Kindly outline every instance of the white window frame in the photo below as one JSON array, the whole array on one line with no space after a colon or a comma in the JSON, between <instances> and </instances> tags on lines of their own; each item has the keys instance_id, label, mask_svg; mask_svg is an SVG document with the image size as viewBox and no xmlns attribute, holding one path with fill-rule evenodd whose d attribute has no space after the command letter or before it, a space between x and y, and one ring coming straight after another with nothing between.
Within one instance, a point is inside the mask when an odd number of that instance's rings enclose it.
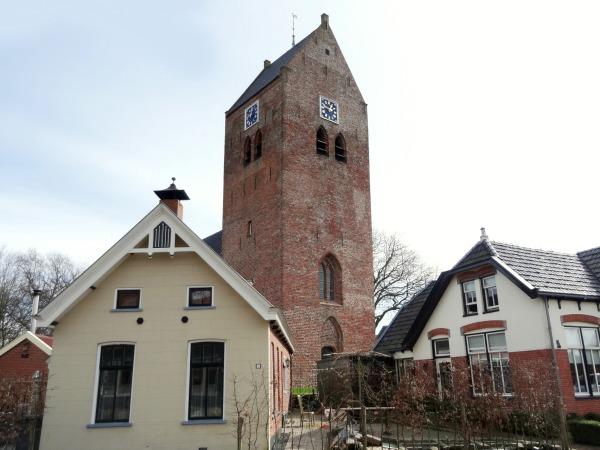
<instances>
[{"instance_id":1,"label":"white window frame","mask_svg":"<svg viewBox=\"0 0 600 450\"><path fill-rule=\"evenodd\" d=\"M432 339L434 358L446 358L450 357L450 348L449 337L441 337L436 339ZM447 341L448 343L448 352L443 354L442 353L438 353L437 346L436 344L441 341Z\"/></svg>"},{"instance_id":2,"label":"white window frame","mask_svg":"<svg viewBox=\"0 0 600 450\"><path fill-rule=\"evenodd\" d=\"M135 380L135 373L137 353L137 347L136 342L128 341L112 341L108 342L104 342L97 344L97 355L94 382L94 386L92 402L92 407L90 424L105 427L109 427L113 424L132 424L131 420L133 408L133 403ZM102 347L113 345L134 345L134 353L131 384L131 390L128 422L96 422L96 411L98 396L100 362L100 360Z\"/></svg>"},{"instance_id":3,"label":"white window frame","mask_svg":"<svg viewBox=\"0 0 600 450\"><path fill-rule=\"evenodd\" d=\"M227 341L223 339L211 338L206 339L199 339L188 341L187 345L186 380L185 379L186 385L184 403L184 415L182 424L200 424L204 423L209 424L216 424L225 423L226 413L227 375ZM190 379L191 366L190 362L191 356L191 346L195 343L223 343L223 394L222 415L222 419L189 419L189 401Z\"/></svg>"},{"instance_id":4,"label":"white window frame","mask_svg":"<svg viewBox=\"0 0 600 450\"><path fill-rule=\"evenodd\" d=\"M499 298L497 288L496 278L494 274L483 278L481 283L485 305L485 310L489 312L495 311L499 310ZM494 290L496 305L490 305L490 297L488 294L488 289L492 289ZM486 280L491 280L489 279L493 279L493 286L486 286ZM494 299L494 297L491 297L492 302Z\"/></svg>"},{"instance_id":5,"label":"white window frame","mask_svg":"<svg viewBox=\"0 0 600 450\"><path fill-rule=\"evenodd\" d=\"M478 363L482 361L480 355L484 355L488 370L490 370L492 383L492 388L497 392L496 387L497 381L494 376L493 364L494 360L494 355L500 355L501 367L502 369L502 354L506 353L507 364L510 364L510 356L508 350L508 345L506 342L506 330L498 330L500 331L495 331L480 333L473 333L465 336L465 340L472 386L472 392L474 396L480 396L485 395L485 392L477 392L475 382L473 371L472 357L477 357ZM506 345L504 350L490 350L489 335L503 334ZM484 347L481 349L472 350L469 343L469 338L483 336L484 340ZM513 397L513 392L507 392L507 380L505 380L503 370L501 370L502 390L501 392L503 396L509 397ZM512 388L512 380L508 380L511 384L511 390Z\"/></svg>"},{"instance_id":6,"label":"white window frame","mask_svg":"<svg viewBox=\"0 0 600 450\"><path fill-rule=\"evenodd\" d=\"M450 357L449 356L447 357L440 357L435 359L436 369L436 380L438 392L440 394L442 394L443 390L442 389L442 379L441 375L440 366L447 363L450 364L450 371L452 368L452 362ZM452 382L452 380L449 381Z\"/></svg>"},{"instance_id":7,"label":"white window frame","mask_svg":"<svg viewBox=\"0 0 600 450\"><path fill-rule=\"evenodd\" d=\"M186 291L185 304L184 309L189 310L215 309L215 290L214 286L206 285L194 285L190 286L186 286ZM189 301L190 289L199 288L211 289L211 306L190 306Z\"/></svg>"},{"instance_id":8,"label":"white window frame","mask_svg":"<svg viewBox=\"0 0 600 450\"><path fill-rule=\"evenodd\" d=\"M400 358L395 360L396 364L395 363L396 369L396 378L398 382L401 378L401 369L404 373L408 370L407 363L410 362L411 369L412 367L413 369L415 364L414 357L407 357L405 358Z\"/></svg>"},{"instance_id":9,"label":"white window frame","mask_svg":"<svg viewBox=\"0 0 600 450\"><path fill-rule=\"evenodd\" d=\"M583 330L586 329L595 330L600 344L600 328L592 326L564 325L564 328L576 329L579 334L579 339L580 345L577 347L572 347L568 345L568 338L567 341L567 351L570 359L575 357L571 354L575 351L579 352L580 357L584 368L584 375L586 391L574 392L575 397L584 397L582 398L593 397L600 397L600 372L596 372L594 361L593 352L597 352L600 358L600 346L589 348L585 346L583 335ZM592 356L591 367L592 365L593 375L596 381L596 387L597 391L594 392L593 387L589 385L589 377L587 371L587 362L589 363L585 354L588 350ZM576 363L575 368L577 380L577 385L581 390L581 386L579 378L579 373ZM569 360L569 365L571 364Z\"/></svg>"},{"instance_id":10,"label":"white window frame","mask_svg":"<svg viewBox=\"0 0 600 450\"><path fill-rule=\"evenodd\" d=\"M121 287L115 289L114 299L113 304L112 312L134 312L138 311L138 312L142 310L142 299L143 295L142 288L136 287ZM126 290L138 290L140 294L139 297L139 303L137 308L118 308L117 305L118 292Z\"/></svg>"},{"instance_id":11,"label":"white window frame","mask_svg":"<svg viewBox=\"0 0 600 450\"><path fill-rule=\"evenodd\" d=\"M475 280L470 280L462 282L462 299L464 307L464 314L467 316L473 316L479 314L478 302L477 297L477 284ZM473 284L473 289L468 291L465 289L466 285L471 283ZM468 307L471 305L475 305L475 312L470 312ZM469 297L470 301L467 301L467 293L473 293L474 295L472 299Z\"/></svg>"}]
</instances>

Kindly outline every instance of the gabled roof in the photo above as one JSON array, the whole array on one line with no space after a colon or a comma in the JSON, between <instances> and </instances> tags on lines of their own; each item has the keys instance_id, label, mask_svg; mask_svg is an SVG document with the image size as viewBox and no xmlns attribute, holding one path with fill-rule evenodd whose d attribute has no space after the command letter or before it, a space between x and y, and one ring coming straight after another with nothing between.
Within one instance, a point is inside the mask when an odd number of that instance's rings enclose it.
<instances>
[{"instance_id":1,"label":"gabled roof","mask_svg":"<svg viewBox=\"0 0 600 450\"><path fill-rule=\"evenodd\" d=\"M392 352L400 350L405 339L415 321L431 291L435 283L434 281L431 281L397 312L391 323L387 326L386 330L382 332L374 348L378 352Z\"/></svg>"},{"instance_id":2,"label":"gabled roof","mask_svg":"<svg viewBox=\"0 0 600 450\"><path fill-rule=\"evenodd\" d=\"M1 356L8 352L25 340L29 341L36 346L42 351L48 355L51 355L52 350L51 346L52 342L52 338L47 336L39 336L29 331L26 331L0 349L0 356Z\"/></svg>"},{"instance_id":3,"label":"gabled roof","mask_svg":"<svg viewBox=\"0 0 600 450\"><path fill-rule=\"evenodd\" d=\"M528 295L532 298L543 296L565 299L600 301L600 247L575 254L562 253L528 248L484 239L478 242L448 271L442 272L436 281L417 294L412 301L399 311L375 346L375 350L385 352L404 351L413 347L451 280L458 273L487 264L491 265L510 279Z\"/></svg>"},{"instance_id":4,"label":"gabled roof","mask_svg":"<svg viewBox=\"0 0 600 450\"><path fill-rule=\"evenodd\" d=\"M506 243L484 240L477 243L452 269L455 273L487 262L500 265L523 283L529 289L535 290L538 295L546 295L569 298L594 299L600 299L600 248L590 250L576 254L563 253L545 250L533 249Z\"/></svg>"},{"instance_id":5,"label":"gabled roof","mask_svg":"<svg viewBox=\"0 0 600 450\"><path fill-rule=\"evenodd\" d=\"M152 210L124 236L87 269L38 314L38 325L44 327L58 321L93 290L104 279L126 259L130 253L139 253L135 246L152 232L159 223L164 222L171 228L173 232L189 245L189 250L195 253L243 298L263 319L272 323L279 329L289 347L293 352L293 345L288 327L282 313L270 303L246 280L233 269L167 207L161 202Z\"/></svg>"},{"instance_id":6,"label":"gabled roof","mask_svg":"<svg viewBox=\"0 0 600 450\"><path fill-rule=\"evenodd\" d=\"M302 48L312 34L312 33L295 45L276 60L262 70L259 74L244 92L225 114L228 115L232 112L237 109L257 94L279 76L282 67L286 66L292 59Z\"/></svg>"}]
</instances>

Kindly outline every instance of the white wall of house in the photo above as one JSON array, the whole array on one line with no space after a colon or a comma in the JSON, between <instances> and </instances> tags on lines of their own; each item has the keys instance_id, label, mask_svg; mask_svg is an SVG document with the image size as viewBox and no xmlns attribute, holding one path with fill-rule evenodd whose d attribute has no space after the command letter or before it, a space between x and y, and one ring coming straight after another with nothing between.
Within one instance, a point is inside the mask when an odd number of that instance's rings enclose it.
<instances>
[{"instance_id":1,"label":"white wall of house","mask_svg":"<svg viewBox=\"0 0 600 450\"><path fill-rule=\"evenodd\" d=\"M578 302L571 300L561 300L559 309L559 302L553 299L549 299L549 310L553 333L555 341L558 340L562 348L567 348L564 327L561 321L561 316L569 314L582 314L595 317L600 319L600 314L595 303L582 301L579 309ZM570 322L569 325L572 325L586 327L594 326L589 323L583 322Z\"/></svg>"},{"instance_id":2,"label":"white wall of house","mask_svg":"<svg viewBox=\"0 0 600 450\"><path fill-rule=\"evenodd\" d=\"M203 446L212 449L236 449L233 388L232 379L235 374L242 380L264 376L268 384L269 362L269 325L197 255L177 253L173 259L166 254L157 254L151 259L141 254L131 256L126 260L63 318L55 329L54 351L49 363L50 373L41 444L41 450L145 448L149 449L196 449ZM131 427L98 429L86 428L94 419L94 388L97 366L98 345L107 342L135 342L135 358L131 404ZM224 406L225 424L184 425L187 398L188 342L202 339L224 340L225 344L225 371ZM113 312L116 288L142 288L141 312ZM185 310L188 286L213 286L215 309ZM259 448L267 448L266 428L258 440ZM241 383L238 387L240 397L247 395L250 385ZM143 325L136 324L137 317L144 317ZM182 315L190 318L186 324L181 322ZM262 419L267 420L267 410Z\"/></svg>"},{"instance_id":3,"label":"white wall of house","mask_svg":"<svg viewBox=\"0 0 600 450\"><path fill-rule=\"evenodd\" d=\"M550 348L543 299L532 299L527 295L509 279L498 271L495 276L499 301L499 311L484 313L483 303L484 299L480 284L476 283L478 306L478 314L464 317L461 284L453 277L413 348L413 352L415 360L432 359L431 341L428 337L428 331L437 328L450 328L450 357L457 357L466 356L466 351L464 337L461 333L460 328L465 325L476 322L491 320L505 320L507 325L506 332L507 347L510 352Z\"/></svg>"}]
</instances>

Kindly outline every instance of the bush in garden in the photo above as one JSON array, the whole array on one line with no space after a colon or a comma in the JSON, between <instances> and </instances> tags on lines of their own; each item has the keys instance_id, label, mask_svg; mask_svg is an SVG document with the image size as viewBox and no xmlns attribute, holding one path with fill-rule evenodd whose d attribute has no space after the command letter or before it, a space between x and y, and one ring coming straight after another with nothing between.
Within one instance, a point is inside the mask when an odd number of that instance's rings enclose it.
<instances>
[{"instance_id":1,"label":"bush in garden","mask_svg":"<svg viewBox=\"0 0 600 450\"><path fill-rule=\"evenodd\" d=\"M576 419L568 422L570 432L575 442L583 444L600 445L600 422L594 420Z\"/></svg>"}]
</instances>

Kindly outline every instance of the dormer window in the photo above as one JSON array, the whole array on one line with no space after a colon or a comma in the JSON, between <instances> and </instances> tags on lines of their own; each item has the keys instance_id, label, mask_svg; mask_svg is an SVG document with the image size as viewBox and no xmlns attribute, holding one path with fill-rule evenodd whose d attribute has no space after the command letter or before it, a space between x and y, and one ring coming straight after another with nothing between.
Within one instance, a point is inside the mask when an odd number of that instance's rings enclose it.
<instances>
[{"instance_id":1,"label":"dormer window","mask_svg":"<svg viewBox=\"0 0 600 450\"><path fill-rule=\"evenodd\" d=\"M474 280L473 280L462 283L464 310L464 315L478 315L477 299L476 288L476 284Z\"/></svg>"},{"instance_id":2,"label":"dormer window","mask_svg":"<svg viewBox=\"0 0 600 450\"><path fill-rule=\"evenodd\" d=\"M338 161L343 162L345 163L347 159L346 154L346 145L345 140L342 134L340 133L336 136L335 143L335 159Z\"/></svg>"},{"instance_id":3,"label":"dormer window","mask_svg":"<svg viewBox=\"0 0 600 450\"><path fill-rule=\"evenodd\" d=\"M317 131L316 140L316 150L317 154L326 155L326 156L329 154L328 149L328 136L325 128L321 126Z\"/></svg>"}]
</instances>

